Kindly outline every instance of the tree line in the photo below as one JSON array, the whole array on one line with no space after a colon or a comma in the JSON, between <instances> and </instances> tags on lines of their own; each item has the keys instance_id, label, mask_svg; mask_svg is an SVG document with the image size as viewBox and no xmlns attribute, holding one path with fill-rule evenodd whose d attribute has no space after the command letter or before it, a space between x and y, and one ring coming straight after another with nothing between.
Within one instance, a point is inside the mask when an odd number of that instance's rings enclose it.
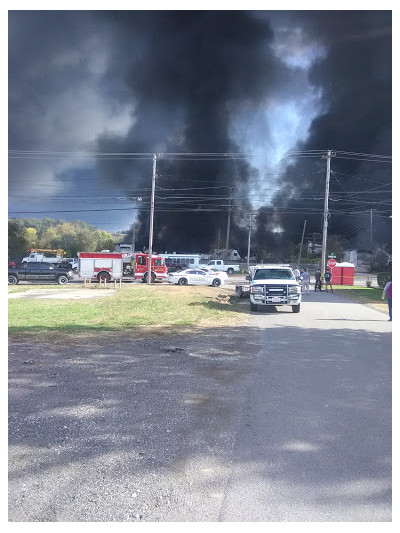
<instances>
[{"instance_id":1,"label":"tree line","mask_svg":"<svg viewBox=\"0 0 400 533\"><path fill-rule=\"evenodd\" d=\"M62 249L66 251L65 257L77 257L77 252L83 252L100 251L104 249L114 250L115 243L111 233L103 231L84 222L80 221L67 222L63 220L24 218L12 218L8 220L8 257L12 260L19 262L23 257L27 256L29 248L54 249Z\"/></svg>"}]
</instances>

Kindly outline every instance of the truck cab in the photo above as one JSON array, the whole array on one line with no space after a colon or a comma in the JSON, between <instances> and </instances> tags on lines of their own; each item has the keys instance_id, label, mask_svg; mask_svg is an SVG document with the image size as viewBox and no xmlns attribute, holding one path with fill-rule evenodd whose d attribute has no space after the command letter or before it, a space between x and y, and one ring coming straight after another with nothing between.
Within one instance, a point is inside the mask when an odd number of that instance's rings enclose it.
<instances>
[{"instance_id":1,"label":"truck cab","mask_svg":"<svg viewBox=\"0 0 400 533\"><path fill-rule=\"evenodd\" d=\"M300 312L301 298L301 286L296 280L290 265L263 265L255 265L250 268L250 275L246 277L250 283L250 307L252 311L257 311L260 307L289 305L292 307L292 311L296 313Z\"/></svg>"},{"instance_id":2,"label":"truck cab","mask_svg":"<svg viewBox=\"0 0 400 533\"><path fill-rule=\"evenodd\" d=\"M240 271L240 269L239 265L227 264L222 260L211 260L205 265L207 268L214 269L227 272L228 275L231 275L235 273Z\"/></svg>"}]
</instances>

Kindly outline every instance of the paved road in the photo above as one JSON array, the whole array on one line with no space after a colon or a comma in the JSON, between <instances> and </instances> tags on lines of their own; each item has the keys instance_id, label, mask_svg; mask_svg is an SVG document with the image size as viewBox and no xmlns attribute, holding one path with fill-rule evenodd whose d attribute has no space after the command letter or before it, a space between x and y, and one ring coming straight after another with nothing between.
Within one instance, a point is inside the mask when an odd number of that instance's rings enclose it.
<instances>
[{"instance_id":1,"label":"paved road","mask_svg":"<svg viewBox=\"0 0 400 533\"><path fill-rule=\"evenodd\" d=\"M249 377L246 405L235 450L235 458L228 487L219 517L221 521L390 521L391 391L391 323L387 321L387 316L357 304L346 304L332 293L312 293L303 297L302 312L293 319L290 313L261 314L253 319L260 329L261 345L253 371Z\"/></svg>"},{"instance_id":2,"label":"paved road","mask_svg":"<svg viewBox=\"0 0 400 533\"><path fill-rule=\"evenodd\" d=\"M243 327L217 328L187 337L132 339L128 335L110 334L50 343L14 339L10 341L9 450L10 490L9 519L13 521L71 521L214 522L391 521L391 325L384 313L341 299L337 294L314 293L305 297L300 315L282 308L272 313L248 313L248 301L243 301Z\"/></svg>"}]
</instances>

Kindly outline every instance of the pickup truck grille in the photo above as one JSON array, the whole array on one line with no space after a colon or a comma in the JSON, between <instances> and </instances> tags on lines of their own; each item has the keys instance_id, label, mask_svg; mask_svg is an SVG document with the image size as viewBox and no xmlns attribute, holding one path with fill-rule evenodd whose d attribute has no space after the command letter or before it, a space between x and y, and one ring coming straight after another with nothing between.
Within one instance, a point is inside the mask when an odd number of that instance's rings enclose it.
<instances>
[{"instance_id":1,"label":"pickup truck grille","mask_svg":"<svg viewBox=\"0 0 400 533\"><path fill-rule=\"evenodd\" d=\"M253 293L255 299L258 303L267 304L288 304L290 299L288 293L288 285L284 284L266 285L257 284L257 292ZM262 292L259 290L262 289Z\"/></svg>"},{"instance_id":2,"label":"pickup truck grille","mask_svg":"<svg viewBox=\"0 0 400 533\"><path fill-rule=\"evenodd\" d=\"M264 294L272 296L286 296L287 294L288 286L286 285L264 285L263 288Z\"/></svg>"}]
</instances>

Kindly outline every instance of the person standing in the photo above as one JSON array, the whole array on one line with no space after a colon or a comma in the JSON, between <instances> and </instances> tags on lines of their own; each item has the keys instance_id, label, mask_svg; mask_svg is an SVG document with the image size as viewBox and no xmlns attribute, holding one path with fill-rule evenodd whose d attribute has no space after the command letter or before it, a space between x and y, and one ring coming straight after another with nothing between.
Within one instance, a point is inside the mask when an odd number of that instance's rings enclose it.
<instances>
[{"instance_id":1,"label":"person standing","mask_svg":"<svg viewBox=\"0 0 400 533\"><path fill-rule=\"evenodd\" d=\"M300 279L300 272L297 267L294 270L293 268L293 273L295 277L295 278L298 282Z\"/></svg>"},{"instance_id":2,"label":"person standing","mask_svg":"<svg viewBox=\"0 0 400 533\"><path fill-rule=\"evenodd\" d=\"M326 287L326 291L328 292L328 285L330 286L331 290L332 293L333 291L333 290L331 278L331 274L328 268L327 268L325 273L324 276L325 283Z\"/></svg>"},{"instance_id":3,"label":"person standing","mask_svg":"<svg viewBox=\"0 0 400 533\"><path fill-rule=\"evenodd\" d=\"M315 291L321 291L321 273L319 269L320 268L318 268L315 273Z\"/></svg>"},{"instance_id":4,"label":"person standing","mask_svg":"<svg viewBox=\"0 0 400 533\"><path fill-rule=\"evenodd\" d=\"M307 271L307 269L304 269L301 276L302 284L302 290L305 295L306 290L308 295L309 294L310 294L309 286L310 282L310 275Z\"/></svg>"},{"instance_id":5,"label":"person standing","mask_svg":"<svg viewBox=\"0 0 400 533\"><path fill-rule=\"evenodd\" d=\"M383 300L385 297L386 294L387 296L389 314L389 321L392 321L392 281L390 281L386 283L386 284L383 291L382 298Z\"/></svg>"}]
</instances>

